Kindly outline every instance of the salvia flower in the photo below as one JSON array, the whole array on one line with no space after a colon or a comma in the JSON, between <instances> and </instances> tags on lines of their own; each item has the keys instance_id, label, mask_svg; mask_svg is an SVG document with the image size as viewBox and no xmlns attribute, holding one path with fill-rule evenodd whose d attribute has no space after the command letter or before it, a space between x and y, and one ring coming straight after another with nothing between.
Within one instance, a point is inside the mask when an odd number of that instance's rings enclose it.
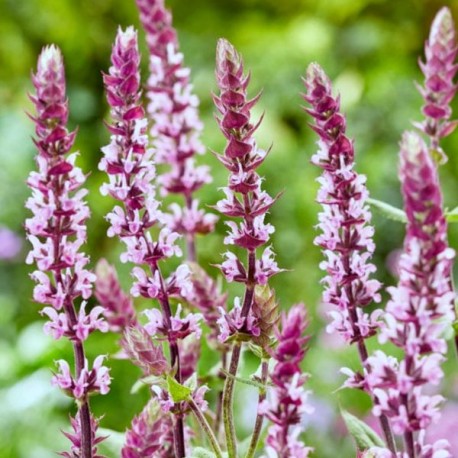
<instances>
[{"instance_id":1,"label":"salvia flower","mask_svg":"<svg viewBox=\"0 0 458 458\"><path fill-rule=\"evenodd\" d=\"M129 358L134 364L140 367L145 375L151 375L160 376L169 372L170 371L170 367L165 357L161 346L154 344L144 327L140 326L133 326L125 329L121 343L122 347Z\"/></svg>"},{"instance_id":2,"label":"salvia flower","mask_svg":"<svg viewBox=\"0 0 458 458\"><path fill-rule=\"evenodd\" d=\"M153 162L153 150L148 147L148 141L146 133L147 123L141 103L139 64L140 60L136 31L130 26L126 31L119 30L113 47L111 59L112 65L104 78L108 102L111 108L112 123L108 127L112 135L110 144L102 149L104 156L98 166L108 174L109 182L102 186L101 193L110 195L123 204L114 208L107 218L111 225L108 236L118 235L126 246L126 251L121 257L122 262L128 261L136 264L132 272L135 278L131 292L133 296L143 295L144 297L158 299L162 311L154 310L149 311L152 318L148 326L153 335L158 328L169 340L171 366L176 368L176 380L181 382L178 340L197 330L197 319L181 319L179 309L173 318L169 300L170 296L188 293L192 286L189 280L189 269L185 266L178 267L166 280L161 274L159 263L168 258L181 255L181 251L176 243L180 235L163 226L156 241L149 232L150 227L160 224L163 220L152 181L155 177L155 168ZM184 457L183 420L179 414L175 423L176 452L178 456Z\"/></svg>"},{"instance_id":3,"label":"salvia flower","mask_svg":"<svg viewBox=\"0 0 458 458\"><path fill-rule=\"evenodd\" d=\"M242 59L233 46L225 40L219 40L217 50L217 61L216 76L220 92L219 96L214 96L215 103L221 117L217 118L219 126L228 141L223 155L217 156L230 173L228 186L223 188L226 198L218 202L216 206L224 215L243 219L239 223L228 221L229 232L224 241L225 245L235 245L247 250L250 259L246 267L231 250L225 254L226 260L221 266L222 271L228 281L265 284L268 278L280 271L274 260L274 255L271 248L267 248L262 260L256 262L256 249L267 243L274 230L273 226L265 221L265 215L275 200L261 190L261 178L255 170L265 159L267 153L257 146L253 135L259 124L251 124L251 110L259 98L259 95L250 100L247 96L247 89L249 78L244 72ZM251 304L246 304L242 314L246 317Z\"/></svg>"},{"instance_id":4,"label":"salvia flower","mask_svg":"<svg viewBox=\"0 0 458 458\"><path fill-rule=\"evenodd\" d=\"M170 318L170 326L166 323L161 312L156 309L146 310L145 315L147 316L148 320L144 327L150 336L160 336L165 337L172 341L185 338L194 333L198 339L201 334L200 322L202 318L202 314L187 313L182 318L182 309L181 305L178 305L175 315Z\"/></svg>"},{"instance_id":5,"label":"salvia flower","mask_svg":"<svg viewBox=\"0 0 458 458\"><path fill-rule=\"evenodd\" d=\"M220 326L219 340L223 342L234 335L243 339L235 339L229 370L232 376L236 376L241 350L240 340L249 340L260 336L261 331L252 310L255 288L257 284L266 284L268 279L280 271L274 260L274 255L270 247L261 262L257 258L257 252L263 245L267 245L275 227L265 221L265 216L276 199L272 198L261 188L262 179L256 169L262 164L268 153L257 146L254 135L262 119L253 124L251 117L251 111L259 98L260 94L249 100L247 92L249 75L244 74L243 60L234 47L226 40L220 39L217 46L216 65L216 78L220 94L213 98L219 114L216 120L227 141L224 153L216 156L229 171L228 185L224 188L225 198L219 201L216 206L223 215L233 218L239 218L239 222L231 221L225 222L230 229L223 243L241 248L248 254L245 265L231 249L225 255L226 259L220 267L227 280L245 283L245 292L242 304L236 301L233 309L228 312L220 308L222 315L218 322ZM237 443L235 429L231 422L234 387L234 378L228 377L225 382L222 401L224 422L229 456L237 456ZM257 419L258 430L262 423L262 418Z\"/></svg>"},{"instance_id":6,"label":"salvia flower","mask_svg":"<svg viewBox=\"0 0 458 458\"><path fill-rule=\"evenodd\" d=\"M276 330L278 345L273 354L275 364L271 378L273 386L270 390L268 399L263 401L259 407L260 412L273 423L268 427L266 442L266 453L269 458L307 458L312 449L306 446L298 437L301 431L300 425L303 414L312 413L313 409L308 402L309 391L305 390L304 385L307 379L307 375L301 372L300 365L306 353L306 345L308 338L305 334L307 323L306 310L304 304L297 304L292 307L287 314L283 314L280 329Z\"/></svg>"},{"instance_id":7,"label":"salvia flower","mask_svg":"<svg viewBox=\"0 0 458 458\"><path fill-rule=\"evenodd\" d=\"M74 418L70 417L70 420L73 431L72 433L64 432L62 433L72 442L71 452L65 452L59 453L59 455L68 458L79 458L83 456L82 451L83 449L81 439L82 430L79 412ZM91 432L91 440L92 448L90 457L95 458L105 458L97 453L97 445L108 437L106 436L98 436L96 435L99 424L98 420L91 416L90 418Z\"/></svg>"},{"instance_id":8,"label":"salvia flower","mask_svg":"<svg viewBox=\"0 0 458 458\"><path fill-rule=\"evenodd\" d=\"M367 204L368 193L364 176L358 174L354 169L354 149L352 141L346 136L346 119L340 112L340 100L332 95L331 81L317 64L310 64L304 81L306 90L305 99L313 108L305 110L316 120L313 128L319 136L319 150L312 158L312 163L323 169L322 176L317 180L320 184L317 200L323 207L318 224L321 234L316 237L315 243L323 248L325 259L319 266L328 274L322 281L325 286L323 301L336 309L331 314L332 321L328 328L329 333L336 330L350 343L357 342L363 361L368 357L363 340L375 334L378 325L379 312L369 315L363 311L364 307L375 301L380 302L379 281L369 278L376 269L370 260L375 247L372 239L374 230L370 225L371 214Z\"/></svg>"},{"instance_id":9,"label":"salvia flower","mask_svg":"<svg viewBox=\"0 0 458 458\"><path fill-rule=\"evenodd\" d=\"M82 301L78 310L75 303L78 298L88 299L91 295L92 284L96 278L86 267L90 259L80 250L86 239L86 221L89 216L89 210L84 199L87 192L82 186L85 180L83 172L75 165L76 153L70 154L76 133L67 131L67 122L69 114L63 60L61 53L54 45L43 48L38 60L37 70L32 79L36 93L30 97L37 113L32 116L36 128L34 142L38 151L36 159L38 171L30 173L27 183L33 192L25 205L34 215L25 222L27 234L32 246L25 262L36 265L38 269L31 276L37 283L34 290L34 300L47 305L41 313L49 318L44 328L45 332L58 339L64 336L72 341L75 354L75 375L71 374L70 366L66 361L60 360L61 371L52 381L78 400L79 409L74 425L75 433L73 443L77 443L84 456L91 456L95 442L95 424L91 419L87 398L90 393L96 392L104 394L108 392L110 381L107 368L102 365L103 357L97 357L90 372L82 344L94 330L107 331L108 326L104 318L104 308L99 306L86 313L86 301Z\"/></svg>"},{"instance_id":10,"label":"salvia flower","mask_svg":"<svg viewBox=\"0 0 458 458\"><path fill-rule=\"evenodd\" d=\"M150 76L147 85L147 96L149 100L147 110L151 125L151 134L156 151L156 163L169 165L171 169L157 178L163 194L171 193L182 194L185 205L174 204L171 208L172 214L165 220L170 229L184 235L188 244L188 259L195 262L195 235L213 231L216 217L199 209L199 202L192 195L205 184L211 182L211 178L208 166L199 166L195 164L195 156L205 152L200 136L203 127L198 114L199 101L193 90L190 80L190 69L184 66L183 55L179 51L177 35L172 25L172 14L165 8L163 0L137 0L141 21L145 30L150 54L149 61Z\"/></svg>"},{"instance_id":11,"label":"salvia flower","mask_svg":"<svg viewBox=\"0 0 458 458\"><path fill-rule=\"evenodd\" d=\"M220 317L217 321L219 328L219 333L218 338L221 343L223 343L235 334L240 333L253 336L254 337L259 337L261 331L258 325L257 320L252 311L249 312L248 316L242 316L242 308L240 304L240 298L236 297L234 300L234 307L228 312L221 308L220 311Z\"/></svg>"},{"instance_id":12,"label":"salvia flower","mask_svg":"<svg viewBox=\"0 0 458 458\"><path fill-rule=\"evenodd\" d=\"M85 360L84 367L79 376L76 380L72 377L68 363L64 360L57 361L59 368L59 372L53 376L52 383L68 393L68 394L76 399L83 399L89 394L94 392L104 394L108 393L111 380L109 374L108 369L102 365L105 356L98 356L94 362L93 368L89 370L87 360Z\"/></svg>"},{"instance_id":13,"label":"salvia flower","mask_svg":"<svg viewBox=\"0 0 458 458\"><path fill-rule=\"evenodd\" d=\"M444 7L437 14L431 27L429 38L425 45L425 62L418 62L425 77L424 86L417 86L425 102L422 111L426 118L422 123L414 124L430 138L430 148L440 163L446 162L447 157L440 146L440 140L452 133L458 124L458 121L450 121L451 113L450 103L455 95L457 87L453 80L458 68L455 61L458 49L454 22L449 8Z\"/></svg>"},{"instance_id":14,"label":"salvia flower","mask_svg":"<svg viewBox=\"0 0 458 458\"><path fill-rule=\"evenodd\" d=\"M100 259L96 266L95 272L96 276L95 287L95 295L99 303L104 307L106 320L112 332L119 332L128 327L136 324L136 318L132 298L122 290L115 268L104 259Z\"/></svg>"},{"instance_id":15,"label":"salvia flower","mask_svg":"<svg viewBox=\"0 0 458 458\"><path fill-rule=\"evenodd\" d=\"M329 314L332 320L327 329L328 333L338 332L347 343L356 343L362 364L365 365L368 355L365 340L376 333L381 323L381 313L378 309L369 314L363 310L373 302L379 302L381 298L379 291L381 284L371 277L377 268L370 261L375 248L373 240L374 228L370 225L371 215L367 202L368 194L365 176L358 174L355 170L355 155L353 143L346 135L346 118L340 111L340 98L333 96L331 82L319 65L312 63L308 68L304 81L306 90L305 99L312 107L306 110L314 119L315 123L312 127L319 136L319 150L312 158L311 162L324 170L318 181L320 185L317 200L322 206L318 227L322 233L315 238L315 243L322 248L325 259L319 267L327 273L322 282L325 286L323 297L324 306L334 308ZM390 450L394 452L395 446L388 419L383 414L380 419ZM351 379L355 387L362 385Z\"/></svg>"},{"instance_id":16,"label":"salvia flower","mask_svg":"<svg viewBox=\"0 0 458 458\"><path fill-rule=\"evenodd\" d=\"M164 279L158 267L160 261L175 255L181 255L181 251L175 243L180 236L163 226L156 242L147 231L162 220L152 181L155 176L155 169L152 160L152 150L147 148L146 121L140 102L140 93L139 58L136 32L130 27L124 32L119 30L112 54L112 66L108 75L104 76L108 101L111 106L111 113L114 121L109 127L112 134L111 143L103 149L105 155L100 164L101 169L108 173L109 183L102 186L102 192L110 194L123 203L124 208L117 206L107 218L111 224L111 235L119 235L128 248L121 260L132 262L139 265L132 270L135 280L131 291L134 296L142 295L148 298L156 298L169 310L168 299L170 295L187 292L190 285L188 278L189 270L186 265L179 267L168 279ZM171 315L168 310L164 317L168 328L171 324ZM149 267L150 272L143 270L145 265Z\"/></svg>"},{"instance_id":17,"label":"salvia flower","mask_svg":"<svg viewBox=\"0 0 458 458\"><path fill-rule=\"evenodd\" d=\"M121 454L121 458L171 458L173 456L173 446L172 423L170 416L162 412L156 400L152 399L145 407L140 414L133 419L130 430L127 431L124 445Z\"/></svg>"},{"instance_id":18,"label":"salvia flower","mask_svg":"<svg viewBox=\"0 0 458 458\"><path fill-rule=\"evenodd\" d=\"M440 417L439 407L443 397L424 393L423 388L426 384L438 385L443 377L441 367L447 347L442 334L446 326L454 320L454 295L450 280L452 263L456 253L447 244L447 226L442 208L442 198L436 168L424 142L416 133L406 132L402 138L400 174L405 208L408 220L403 254L400 260L400 279L397 287L388 288L391 298L386 307L385 325L380 336L381 343L389 340L404 351L404 360L398 361L394 358L387 358L380 350L367 360L372 373L365 379L376 395L375 414L386 414L391 418L394 432L398 434L410 434L410 443L406 444L408 449L416 447L412 433L421 432Z\"/></svg>"}]
</instances>

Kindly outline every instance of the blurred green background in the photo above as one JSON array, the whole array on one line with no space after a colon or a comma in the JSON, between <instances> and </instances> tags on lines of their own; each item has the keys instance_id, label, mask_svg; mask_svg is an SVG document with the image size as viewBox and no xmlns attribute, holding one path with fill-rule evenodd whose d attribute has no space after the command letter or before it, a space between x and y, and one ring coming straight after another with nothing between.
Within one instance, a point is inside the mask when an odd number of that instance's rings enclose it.
<instances>
[{"instance_id":1,"label":"blurred green background","mask_svg":"<svg viewBox=\"0 0 458 458\"><path fill-rule=\"evenodd\" d=\"M397 151L401 131L410 128L410 120L420 120L421 99L412 82L423 80L416 63L435 12L447 4L458 19L458 3L453 1L413 0L194 0L190 2L169 1L187 65L191 66L195 89L201 100L201 114L205 124L203 139L208 148L221 152L224 142L213 118L214 56L216 41L221 35L232 41L244 56L246 67L252 69L252 95L262 88L264 93L255 114L267 113L256 138L263 148L273 143L272 153L260 171L265 177L265 188L272 194L285 190L284 195L272 210L270 220L277 228L272 240L281 266L292 270L272 279L283 308L302 300L308 305L311 318L310 331L313 335L306 364L317 410L305 437L318 458L355 456L352 441L347 437L337 414L340 405L364 417L371 403L363 394L337 390L341 381L338 370L342 366L359 367L355 350L342 348L325 334L323 314L317 310L321 293L319 263L322 256L313 244L319 206L314 202L319 171L308 162L317 141L301 108L301 77L310 61L318 61L331 77L342 98L342 106L348 117L348 132L356 141L358 171L367 175L371 196L402 206L397 177ZM23 221L29 215L23 205L30 192L24 184L29 171L34 168L33 125L24 112L32 109L26 93L32 90L29 76L41 47L54 42L62 49L65 58L71 114L70 127L80 127L75 147L81 152L79 164L88 175L90 218L88 250L94 263L102 256L117 264L126 290L130 286L129 266L119 265L120 244L105 237L107 225L103 218L114 202L99 195L98 189L104 178L97 168L101 147L109 142L103 123L107 113L100 71L108 69L110 50L118 24L140 26L134 0L0 0L0 226L12 230L23 240ZM31 301L32 282L28 276L32 269L23 263L29 246L25 242L19 254L0 261L0 458L46 458L68 446L59 431L68 427L67 411L72 408L70 400L49 385L55 359L72 357L68 342L55 342L43 335L39 307ZM101 426L122 432L147 399L146 390L131 396L130 389L140 372L126 361L109 360L114 380L109 395L92 399L95 414L104 415ZM373 220L376 230L378 278L388 285L396 281L387 268L387 259L402 245L403 227L375 213ZM443 142L450 161L441 170L446 206L458 206L458 133ZM203 265L220 262L224 227L220 222L217 232L198 243L199 257ZM201 192L201 201L213 205L221 195L217 189L226 182L226 172L209 153L200 160L211 164L215 181ZM88 343L88 356L116 353L116 335L93 335ZM453 399L458 393L453 354L444 391ZM254 390L239 390L239 405L256 401ZM458 247L457 225L450 227L451 246ZM252 417L241 416L240 433L245 434ZM215 359L204 357L200 369L207 371ZM248 357L244 364L248 370L255 363ZM143 59L143 76L147 76L147 61ZM140 33L143 56L147 53ZM117 456L116 452L105 451L109 457ZM218 270L208 267L213 276ZM230 286L232 296L238 292Z\"/></svg>"}]
</instances>

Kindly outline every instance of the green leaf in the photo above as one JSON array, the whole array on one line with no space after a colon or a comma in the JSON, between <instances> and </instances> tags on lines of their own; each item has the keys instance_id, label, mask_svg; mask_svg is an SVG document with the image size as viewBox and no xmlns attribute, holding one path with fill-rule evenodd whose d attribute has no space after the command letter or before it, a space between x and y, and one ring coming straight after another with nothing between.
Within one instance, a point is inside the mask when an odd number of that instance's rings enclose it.
<instances>
[{"instance_id":1,"label":"green leaf","mask_svg":"<svg viewBox=\"0 0 458 458\"><path fill-rule=\"evenodd\" d=\"M376 199L368 198L367 201L370 205L380 211L383 215L389 219L400 222L405 223L407 222L407 218L405 212L400 209L382 201Z\"/></svg>"},{"instance_id":2,"label":"green leaf","mask_svg":"<svg viewBox=\"0 0 458 458\"><path fill-rule=\"evenodd\" d=\"M167 385L168 391L174 402L176 403L188 400L192 392L191 389L179 383L172 377L168 375L167 378Z\"/></svg>"},{"instance_id":3,"label":"green leaf","mask_svg":"<svg viewBox=\"0 0 458 458\"><path fill-rule=\"evenodd\" d=\"M208 450L201 447L197 447L192 450L192 454L190 458L216 458L216 456L214 452Z\"/></svg>"},{"instance_id":4,"label":"green leaf","mask_svg":"<svg viewBox=\"0 0 458 458\"><path fill-rule=\"evenodd\" d=\"M368 425L353 415L346 411L342 410L341 413L346 425L348 430L355 440L357 446L359 450L363 451L375 446L380 447L386 447L382 439L378 436L376 432L371 429Z\"/></svg>"},{"instance_id":5,"label":"green leaf","mask_svg":"<svg viewBox=\"0 0 458 458\"><path fill-rule=\"evenodd\" d=\"M452 325L453 331L453 335L454 333L453 337L454 337L458 336L458 321L454 321Z\"/></svg>"},{"instance_id":6,"label":"green leaf","mask_svg":"<svg viewBox=\"0 0 458 458\"><path fill-rule=\"evenodd\" d=\"M457 223L458 221L458 207L456 207L448 212L447 210L445 214L447 222L452 223Z\"/></svg>"}]
</instances>

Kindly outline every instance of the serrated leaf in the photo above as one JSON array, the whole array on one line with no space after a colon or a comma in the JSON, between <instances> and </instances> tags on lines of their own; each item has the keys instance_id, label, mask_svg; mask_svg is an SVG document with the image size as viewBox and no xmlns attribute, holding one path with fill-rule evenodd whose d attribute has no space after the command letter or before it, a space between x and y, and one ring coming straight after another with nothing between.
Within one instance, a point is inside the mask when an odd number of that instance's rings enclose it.
<instances>
[{"instance_id":1,"label":"serrated leaf","mask_svg":"<svg viewBox=\"0 0 458 458\"><path fill-rule=\"evenodd\" d=\"M386 447L383 441L374 430L365 423L353 415L346 411L342 409L341 413L346 425L349 432L353 437L359 450L363 451L368 449L372 447Z\"/></svg>"},{"instance_id":2,"label":"serrated leaf","mask_svg":"<svg viewBox=\"0 0 458 458\"><path fill-rule=\"evenodd\" d=\"M407 217L404 211L385 202L372 198L368 198L367 201L371 206L375 208L386 217L389 219L400 222L405 223L407 222Z\"/></svg>"},{"instance_id":3,"label":"serrated leaf","mask_svg":"<svg viewBox=\"0 0 458 458\"><path fill-rule=\"evenodd\" d=\"M172 399L176 404L183 401L188 400L192 392L191 389L179 383L172 377L168 375L167 378L167 385L168 391Z\"/></svg>"}]
</instances>

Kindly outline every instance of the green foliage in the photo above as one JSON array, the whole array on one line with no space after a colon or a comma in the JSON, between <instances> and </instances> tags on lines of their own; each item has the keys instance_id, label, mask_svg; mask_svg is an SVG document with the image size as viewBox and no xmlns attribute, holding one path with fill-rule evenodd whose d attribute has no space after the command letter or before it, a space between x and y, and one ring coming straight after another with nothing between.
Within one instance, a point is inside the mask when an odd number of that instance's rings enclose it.
<instances>
[{"instance_id":1,"label":"green foliage","mask_svg":"<svg viewBox=\"0 0 458 458\"><path fill-rule=\"evenodd\" d=\"M385 217L394 221L405 223L407 222L407 218L404 211L393 206L385 202L370 198L367 199L368 203L378 211L380 211Z\"/></svg>"},{"instance_id":2,"label":"green foliage","mask_svg":"<svg viewBox=\"0 0 458 458\"><path fill-rule=\"evenodd\" d=\"M171 376L167 376L167 390L170 394L174 402L177 403L188 400L192 391L190 388L179 383Z\"/></svg>"},{"instance_id":3,"label":"green foliage","mask_svg":"<svg viewBox=\"0 0 458 458\"><path fill-rule=\"evenodd\" d=\"M349 432L354 439L359 450L363 451L368 449L372 447L386 447L383 441L372 428L370 428L367 424L348 412L342 409L341 413Z\"/></svg>"}]
</instances>

